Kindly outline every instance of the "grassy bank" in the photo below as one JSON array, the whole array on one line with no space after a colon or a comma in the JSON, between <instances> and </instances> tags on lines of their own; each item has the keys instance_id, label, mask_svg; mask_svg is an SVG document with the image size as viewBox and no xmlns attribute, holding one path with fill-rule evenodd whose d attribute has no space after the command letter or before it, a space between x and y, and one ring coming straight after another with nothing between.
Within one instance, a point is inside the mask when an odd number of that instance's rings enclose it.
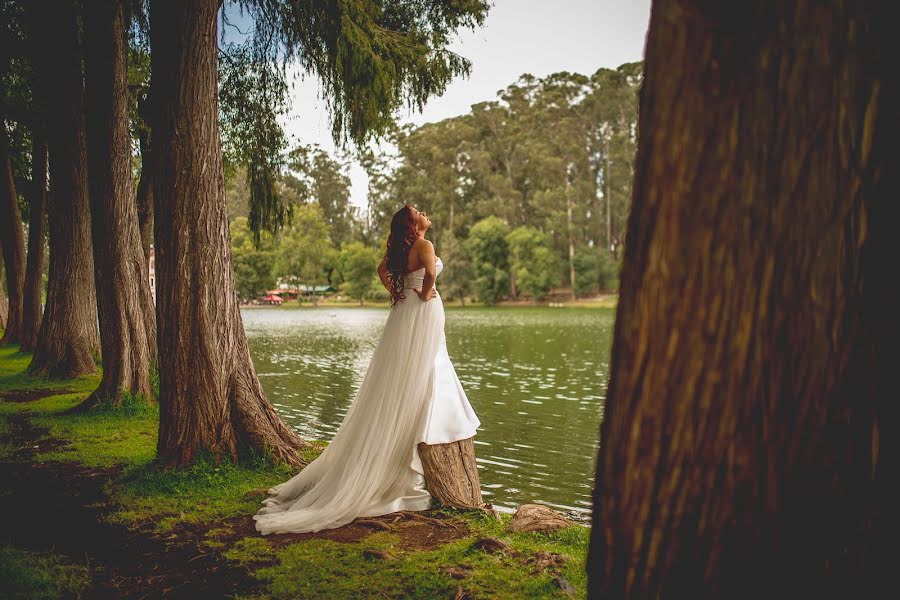
<instances>
[{"instance_id":1,"label":"grassy bank","mask_svg":"<svg viewBox=\"0 0 900 600\"><path fill-rule=\"evenodd\" d=\"M0 597L48 597L89 595L98 588L124 596L141 597L151 581L155 590L179 589L187 578L211 594L266 598L333 598L367 596L407 598L540 598L585 596L584 566L589 530L578 525L552 533L507 533L508 514L496 519L487 513L438 508L419 514L399 513L312 534L261 537L254 531L251 517L268 487L291 476L291 469L260 459L241 466L202 460L189 470L163 471L153 465L157 435L158 408L138 401L74 416L65 412L89 394L100 380L98 375L71 380L34 379L24 373L31 356L4 347L0 351L0 461L11 474L2 497L7 519L15 519L18 503L39 497L50 503L45 510L62 514L70 510L100 522L104 529L95 540L80 541L78 535L48 525L45 532L22 527L21 534L6 532L0 542ZM130 548L135 560L121 560L119 547ZM320 442L306 456L314 459L326 442ZM499 543L484 545L485 538L495 538ZM84 522L86 532L97 523Z\"/></svg>"}]
</instances>

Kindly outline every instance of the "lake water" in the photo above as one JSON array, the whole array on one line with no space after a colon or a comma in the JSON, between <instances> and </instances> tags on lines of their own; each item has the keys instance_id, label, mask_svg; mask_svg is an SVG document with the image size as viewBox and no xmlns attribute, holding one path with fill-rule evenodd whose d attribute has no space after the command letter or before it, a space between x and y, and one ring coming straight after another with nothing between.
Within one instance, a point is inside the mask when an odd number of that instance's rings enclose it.
<instances>
[{"instance_id":1,"label":"lake water","mask_svg":"<svg viewBox=\"0 0 900 600\"><path fill-rule=\"evenodd\" d=\"M531 501L549 505L575 518L589 519L593 478L608 367L614 312L604 309L550 308L447 308L445 329L450 357L470 401L482 424L475 437L477 460L484 498L503 511ZM363 376L388 315L388 309L347 308L323 309L252 308L243 310L245 328L256 367L266 393L284 419L305 438L329 440L337 430Z\"/></svg>"}]
</instances>

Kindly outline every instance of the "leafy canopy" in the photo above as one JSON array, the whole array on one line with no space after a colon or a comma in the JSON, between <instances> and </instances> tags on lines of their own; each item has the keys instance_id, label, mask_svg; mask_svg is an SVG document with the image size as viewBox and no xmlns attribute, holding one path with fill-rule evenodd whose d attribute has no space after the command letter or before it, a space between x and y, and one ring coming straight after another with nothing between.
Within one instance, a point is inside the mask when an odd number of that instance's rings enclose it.
<instances>
[{"instance_id":1,"label":"leafy canopy","mask_svg":"<svg viewBox=\"0 0 900 600\"><path fill-rule=\"evenodd\" d=\"M337 144L353 143L360 146L374 137L380 137L394 125L394 112L404 104L421 110L428 98L442 93L454 76L469 74L471 62L447 49L451 34L461 27L473 28L482 24L489 8L487 0L450 0L439 2L384 0L236 0L240 13L249 15L254 23L252 35L242 44L223 47L223 126L236 128L230 139L247 144L246 150L235 152L236 159L245 162L251 192L250 227L256 232L263 228L274 231L282 227L289 214L274 186L274 175L281 165L284 140L277 117L284 112L287 89L287 66L297 66L301 72L317 77L322 84L324 101L332 119L332 134ZM227 22L227 13L222 11L223 22Z\"/></svg>"}]
</instances>

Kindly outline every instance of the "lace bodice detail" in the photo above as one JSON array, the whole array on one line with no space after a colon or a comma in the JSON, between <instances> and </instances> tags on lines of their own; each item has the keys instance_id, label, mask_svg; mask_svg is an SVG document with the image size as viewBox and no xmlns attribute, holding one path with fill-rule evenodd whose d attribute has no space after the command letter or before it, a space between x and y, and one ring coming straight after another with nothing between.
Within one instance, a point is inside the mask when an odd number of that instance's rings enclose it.
<instances>
[{"instance_id":1,"label":"lace bodice detail","mask_svg":"<svg viewBox=\"0 0 900 600\"><path fill-rule=\"evenodd\" d=\"M405 275L404 280L404 289L411 289L416 288L421 289L424 281L425 271L425 267L422 267ZM442 260L438 257L436 257L436 271L435 278L441 273L443 266Z\"/></svg>"}]
</instances>

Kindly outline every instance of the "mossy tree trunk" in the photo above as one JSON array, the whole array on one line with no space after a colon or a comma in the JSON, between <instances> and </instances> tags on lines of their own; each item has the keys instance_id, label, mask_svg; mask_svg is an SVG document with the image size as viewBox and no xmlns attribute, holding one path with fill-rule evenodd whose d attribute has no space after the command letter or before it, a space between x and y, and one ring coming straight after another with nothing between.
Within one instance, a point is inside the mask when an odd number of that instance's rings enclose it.
<instances>
[{"instance_id":1,"label":"mossy tree trunk","mask_svg":"<svg viewBox=\"0 0 900 600\"><path fill-rule=\"evenodd\" d=\"M6 322L0 345L18 344L21 340L23 311L25 265L26 261L24 235L13 176L10 152L10 142L4 125L0 122L0 242L6 274L6 284L8 295L8 309Z\"/></svg>"},{"instance_id":2,"label":"mossy tree trunk","mask_svg":"<svg viewBox=\"0 0 900 600\"><path fill-rule=\"evenodd\" d=\"M28 371L60 377L71 377L96 372L96 360L100 353L87 183L86 141L81 53L78 45L75 9L73 0L38 0L26 4L37 50L35 64L38 93L44 110L50 161L51 192L48 199L49 261L47 299L36 347Z\"/></svg>"},{"instance_id":3,"label":"mossy tree trunk","mask_svg":"<svg viewBox=\"0 0 900 600\"><path fill-rule=\"evenodd\" d=\"M107 400L118 405L126 394L152 400L150 369L156 362L156 323L139 231L137 210L132 187L125 42L126 22L124 0L93 0L85 6L86 90L90 203L103 374L99 387L80 405L87 409Z\"/></svg>"},{"instance_id":4,"label":"mossy tree trunk","mask_svg":"<svg viewBox=\"0 0 900 600\"><path fill-rule=\"evenodd\" d=\"M893 257L900 169L894 145L900 135L898 43L888 6L863 2L762 2L734 5L671 0L654 2L646 50L645 79L640 101L640 138L597 473L588 564L590 598L641 598L876 597L892 555L887 522L895 507L888 502L889 479L897 474L887 447L899 435L887 408L900 396L893 358L897 355L900 294Z\"/></svg>"},{"instance_id":5,"label":"mossy tree trunk","mask_svg":"<svg viewBox=\"0 0 900 600\"><path fill-rule=\"evenodd\" d=\"M150 111L153 140L153 188L160 382L160 425L157 455L160 462L174 467L190 463L203 451L237 460L244 451L253 450L299 466L301 462L295 451L307 444L280 420L260 386L250 356L235 292L225 200L217 101L217 0L193 0L176 3L160 0L151 2L152 90Z\"/></svg>"},{"instance_id":6,"label":"mossy tree trunk","mask_svg":"<svg viewBox=\"0 0 900 600\"><path fill-rule=\"evenodd\" d=\"M44 132L36 126L32 131L32 183L29 201L29 224L28 247L24 285L23 314L21 342L21 351L26 352L33 351L37 343L42 316L42 300L43 284L42 280L46 229L45 225L46 215L48 171L48 150Z\"/></svg>"}]
</instances>

